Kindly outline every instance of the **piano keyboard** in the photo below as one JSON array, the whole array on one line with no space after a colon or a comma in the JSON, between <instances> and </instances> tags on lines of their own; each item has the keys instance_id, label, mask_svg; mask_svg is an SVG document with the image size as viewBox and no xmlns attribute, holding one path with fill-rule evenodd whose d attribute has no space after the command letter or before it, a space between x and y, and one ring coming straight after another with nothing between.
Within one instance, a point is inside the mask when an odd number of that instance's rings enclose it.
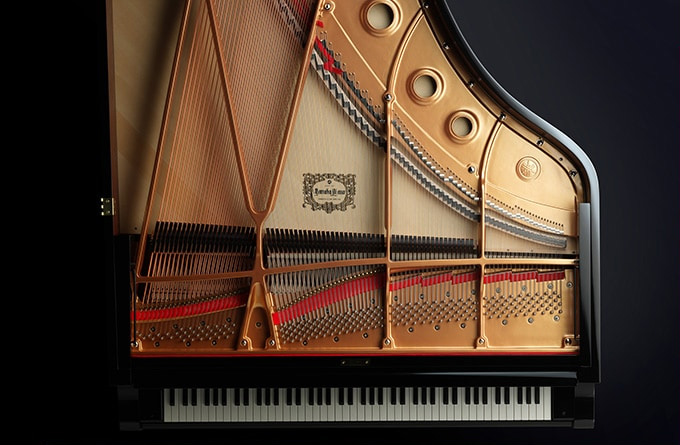
<instances>
[{"instance_id":1,"label":"piano keyboard","mask_svg":"<svg viewBox=\"0 0 680 445\"><path fill-rule=\"evenodd\" d=\"M253 388L163 389L163 419L164 423L207 422L229 422L238 423L261 422L323 422L460 421L538 421L551 420L551 387L402 387L398 388Z\"/></svg>"}]
</instances>

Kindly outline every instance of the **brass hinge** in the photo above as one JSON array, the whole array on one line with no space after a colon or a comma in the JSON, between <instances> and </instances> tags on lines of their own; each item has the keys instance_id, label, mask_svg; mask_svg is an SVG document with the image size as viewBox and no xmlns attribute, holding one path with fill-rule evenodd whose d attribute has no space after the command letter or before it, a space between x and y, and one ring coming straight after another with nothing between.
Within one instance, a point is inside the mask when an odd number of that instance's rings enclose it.
<instances>
[{"instance_id":1,"label":"brass hinge","mask_svg":"<svg viewBox=\"0 0 680 445\"><path fill-rule=\"evenodd\" d=\"M110 216L114 215L114 199L112 198L101 198L101 215L104 216Z\"/></svg>"}]
</instances>

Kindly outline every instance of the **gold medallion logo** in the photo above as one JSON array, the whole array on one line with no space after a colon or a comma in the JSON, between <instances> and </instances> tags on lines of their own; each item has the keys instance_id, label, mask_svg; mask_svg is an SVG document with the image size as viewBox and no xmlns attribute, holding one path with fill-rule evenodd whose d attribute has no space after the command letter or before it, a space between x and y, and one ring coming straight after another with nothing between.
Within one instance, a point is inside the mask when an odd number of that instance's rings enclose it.
<instances>
[{"instance_id":1,"label":"gold medallion logo","mask_svg":"<svg viewBox=\"0 0 680 445\"><path fill-rule=\"evenodd\" d=\"M531 157L524 157L518 162L516 167L516 171L519 177L523 180L528 181L536 179L539 175L541 170L540 164L535 158Z\"/></svg>"}]
</instances>

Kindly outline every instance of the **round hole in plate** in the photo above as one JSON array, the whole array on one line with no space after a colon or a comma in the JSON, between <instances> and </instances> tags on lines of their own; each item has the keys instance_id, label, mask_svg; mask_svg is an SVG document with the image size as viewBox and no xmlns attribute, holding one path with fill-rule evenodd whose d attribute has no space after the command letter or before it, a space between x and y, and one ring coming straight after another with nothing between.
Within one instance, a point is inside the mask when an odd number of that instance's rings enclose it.
<instances>
[{"instance_id":1,"label":"round hole in plate","mask_svg":"<svg viewBox=\"0 0 680 445\"><path fill-rule=\"evenodd\" d=\"M461 138L468 136L472 132L473 128L473 123L468 117L464 116L459 116L453 119L452 126L452 130L455 135Z\"/></svg>"},{"instance_id":2,"label":"round hole in plate","mask_svg":"<svg viewBox=\"0 0 680 445\"><path fill-rule=\"evenodd\" d=\"M384 3L376 3L369 8L367 14L367 19L370 26L377 30L387 29L394 22L395 16L394 12L390 6Z\"/></svg>"},{"instance_id":3,"label":"round hole in plate","mask_svg":"<svg viewBox=\"0 0 680 445\"><path fill-rule=\"evenodd\" d=\"M424 74L417 77L414 81L413 86L413 90L417 96L423 99L428 99L434 96L437 92L437 83L434 77L428 74Z\"/></svg>"}]
</instances>

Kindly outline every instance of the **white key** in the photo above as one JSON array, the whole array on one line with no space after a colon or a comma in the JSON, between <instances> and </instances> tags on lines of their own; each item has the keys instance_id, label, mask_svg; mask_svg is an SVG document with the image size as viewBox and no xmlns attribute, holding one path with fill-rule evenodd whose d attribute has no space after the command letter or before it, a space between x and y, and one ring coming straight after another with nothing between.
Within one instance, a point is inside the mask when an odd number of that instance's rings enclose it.
<instances>
[{"instance_id":1,"label":"white key","mask_svg":"<svg viewBox=\"0 0 680 445\"><path fill-rule=\"evenodd\" d=\"M383 405L379 405L380 416L379 417L381 421L387 420L387 412L390 405L390 397L389 389L385 387L380 387L382 388L377 389L382 392L383 398L382 396Z\"/></svg>"},{"instance_id":2,"label":"white key","mask_svg":"<svg viewBox=\"0 0 680 445\"><path fill-rule=\"evenodd\" d=\"M491 420L494 421L500 420L500 415L499 417L500 409L500 404L498 404L497 405L495 397L496 389L494 386L493 390L493 394L494 398L492 400L490 397L490 401L493 400L493 404L491 404ZM502 395L502 388L501 390L501 397ZM502 403L502 396L501 398L501 405Z\"/></svg>"},{"instance_id":3,"label":"white key","mask_svg":"<svg viewBox=\"0 0 680 445\"><path fill-rule=\"evenodd\" d=\"M341 418L343 421L347 421L351 420L350 413L350 409L354 407L348 404L349 393L352 391L352 388L340 388L344 393L344 405L342 405L342 414Z\"/></svg>"},{"instance_id":4,"label":"white key","mask_svg":"<svg viewBox=\"0 0 680 445\"><path fill-rule=\"evenodd\" d=\"M462 421L466 421L470 420L470 405L466 403L465 394L465 390L463 387L462 396L459 400L462 406ZM471 400L472 402L472 398L471 396Z\"/></svg>"},{"instance_id":5,"label":"white key","mask_svg":"<svg viewBox=\"0 0 680 445\"><path fill-rule=\"evenodd\" d=\"M454 420L455 416L455 409L456 405L453 404L454 396L454 392L457 397L457 389L453 388L447 388L449 387L445 388L449 391L449 403L446 407L446 414L445 419L449 421L450 421Z\"/></svg>"},{"instance_id":6,"label":"white key","mask_svg":"<svg viewBox=\"0 0 680 445\"><path fill-rule=\"evenodd\" d=\"M376 421L380 420L380 415L381 407L378 403L378 392L382 389L380 388L372 387L371 390L374 396L374 403L372 406L372 421ZM369 397L369 401L370 403L370 399Z\"/></svg>"},{"instance_id":7,"label":"white key","mask_svg":"<svg viewBox=\"0 0 680 445\"><path fill-rule=\"evenodd\" d=\"M197 390L197 406L195 412L195 420L204 422L208 420L209 417L208 410L209 407L205 405L205 396L206 388L201 388Z\"/></svg>"},{"instance_id":8,"label":"white key","mask_svg":"<svg viewBox=\"0 0 680 445\"><path fill-rule=\"evenodd\" d=\"M323 422L324 422L328 421L329 417L329 410L332 405L328 405L327 402L328 404L327 396L332 398L332 390L330 396L327 392L326 388L321 388L323 398L322 403L323 403L320 408L320 413L319 420ZM332 420L332 415L331 418Z\"/></svg>"},{"instance_id":9,"label":"white key","mask_svg":"<svg viewBox=\"0 0 680 445\"><path fill-rule=\"evenodd\" d=\"M463 421L462 417L464 405L463 406L464 400L464 392L463 388L459 387L456 388L457 396L457 404L453 406L455 407L454 414L454 420L459 421Z\"/></svg>"},{"instance_id":10,"label":"white key","mask_svg":"<svg viewBox=\"0 0 680 445\"><path fill-rule=\"evenodd\" d=\"M411 387L406 387L406 405L404 405L408 407L408 414L406 418L408 420L418 420L418 411L417 406L413 404L413 399L415 391L415 388Z\"/></svg>"},{"instance_id":11,"label":"white key","mask_svg":"<svg viewBox=\"0 0 680 445\"><path fill-rule=\"evenodd\" d=\"M424 419L429 422L432 418L432 409L433 405L431 405L430 396L430 388L428 387L424 387L420 389L425 393L426 397L426 403L424 406Z\"/></svg>"},{"instance_id":12,"label":"white key","mask_svg":"<svg viewBox=\"0 0 680 445\"><path fill-rule=\"evenodd\" d=\"M238 389L234 388L227 389L228 395L228 402L227 406L229 406L229 412L231 421L234 422L239 420L239 407L234 404L235 396Z\"/></svg>"},{"instance_id":13,"label":"white key","mask_svg":"<svg viewBox=\"0 0 680 445\"><path fill-rule=\"evenodd\" d=\"M483 389L482 387L478 387L476 388L478 395L478 404L476 404L476 412L475 419L478 421L484 420L484 415L483 396L482 391L483 393Z\"/></svg>"},{"instance_id":14,"label":"white key","mask_svg":"<svg viewBox=\"0 0 680 445\"><path fill-rule=\"evenodd\" d=\"M491 419L491 409L493 402L493 395L492 388L488 387L487 387L483 389L486 393L487 400L487 404L483 404L482 406L483 410L483 420L488 421L492 420Z\"/></svg>"},{"instance_id":15,"label":"white key","mask_svg":"<svg viewBox=\"0 0 680 445\"><path fill-rule=\"evenodd\" d=\"M358 406L359 399L359 395L358 388L352 388L348 389L352 392L353 404L350 408L350 421L359 421L363 420L363 414L361 417L359 414L359 404Z\"/></svg>"},{"instance_id":16,"label":"white key","mask_svg":"<svg viewBox=\"0 0 680 445\"><path fill-rule=\"evenodd\" d=\"M263 388L255 388L253 391L255 398L259 393L261 400L260 399L261 404L257 406L257 399L253 398L250 403L253 405L253 415L252 419L254 422L258 422L266 418L266 410L264 390Z\"/></svg>"},{"instance_id":17,"label":"white key","mask_svg":"<svg viewBox=\"0 0 680 445\"><path fill-rule=\"evenodd\" d=\"M304 407L304 418L307 422L311 421L314 417L312 406L308 404L309 400L310 392L313 396L313 388L305 388L302 392L302 407Z\"/></svg>"},{"instance_id":18,"label":"white key","mask_svg":"<svg viewBox=\"0 0 680 445\"><path fill-rule=\"evenodd\" d=\"M477 389L476 387L471 387L470 390L470 403L471 401L469 408L469 420L473 421L477 420L477 418L478 406L474 403L475 401L475 393Z\"/></svg>"},{"instance_id":19,"label":"white key","mask_svg":"<svg viewBox=\"0 0 680 445\"><path fill-rule=\"evenodd\" d=\"M532 398L532 402L529 406L529 420L536 420L537 405L536 401L536 397L535 390L538 388L534 387L533 387L530 389Z\"/></svg>"},{"instance_id":20,"label":"white key","mask_svg":"<svg viewBox=\"0 0 680 445\"><path fill-rule=\"evenodd\" d=\"M417 420L424 420L425 416L425 407L422 402L422 398L423 388L421 387L416 387L414 389L416 393L418 403L417 406Z\"/></svg>"},{"instance_id":21,"label":"white key","mask_svg":"<svg viewBox=\"0 0 680 445\"><path fill-rule=\"evenodd\" d=\"M434 420L446 420L446 405L443 404L443 392L444 388L440 387L436 387L436 393L438 402L435 406L435 413Z\"/></svg>"},{"instance_id":22,"label":"white key","mask_svg":"<svg viewBox=\"0 0 680 445\"><path fill-rule=\"evenodd\" d=\"M528 420L529 418L529 405L527 404L526 391L526 387L520 387L520 390L523 392L522 397L522 402L523 400L521 411L521 420Z\"/></svg>"},{"instance_id":23,"label":"white key","mask_svg":"<svg viewBox=\"0 0 680 445\"><path fill-rule=\"evenodd\" d=\"M404 409L405 411L407 405L406 404L402 405L400 401L401 401L401 388L398 387L396 391L397 391L397 398L396 403L394 406L394 419L397 421L401 421L404 417Z\"/></svg>"},{"instance_id":24,"label":"white key","mask_svg":"<svg viewBox=\"0 0 680 445\"><path fill-rule=\"evenodd\" d=\"M544 390L541 399L544 406L543 417L544 420L552 420L551 411L551 387L544 387Z\"/></svg>"}]
</instances>

